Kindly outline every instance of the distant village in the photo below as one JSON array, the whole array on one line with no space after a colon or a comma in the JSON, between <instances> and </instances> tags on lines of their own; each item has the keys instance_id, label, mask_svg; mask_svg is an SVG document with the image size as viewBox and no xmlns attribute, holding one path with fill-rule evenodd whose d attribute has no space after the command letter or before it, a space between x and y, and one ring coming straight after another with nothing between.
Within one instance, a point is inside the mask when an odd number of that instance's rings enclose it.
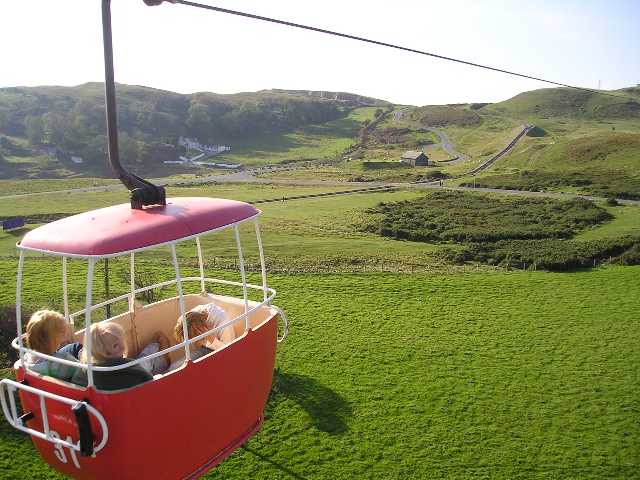
<instances>
[{"instance_id":1,"label":"distant village","mask_svg":"<svg viewBox=\"0 0 640 480\"><path fill-rule=\"evenodd\" d=\"M184 147L188 151L195 151L200 152L190 157L180 155L178 160L174 160L164 161L165 164L174 164L189 165L206 166L229 169L237 169L241 168L241 164L222 163L210 162L206 160L227 151L231 151L231 147L226 145L209 145L201 144L196 138L184 137L180 136L178 142L179 145Z\"/></svg>"},{"instance_id":2,"label":"distant village","mask_svg":"<svg viewBox=\"0 0 640 480\"><path fill-rule=\"evenodd\" d=\"M172 164L202 166L227 169L240 169L243 165L232 163L220 163L208 161L212 157L231 150L231 147L227 145L211 145L201 144L197 138L193 138L180 136L178 140L178 144L186 149L187 152L199 152L194 155L189 156L185 155L181 155L175 160L169 160L162 162L166 164ZM65 152L57 146L49 145L45 145L42 149L43 153L51 158L55 158L69 160L75 164L83 164L84 160L81 156L70 154Z\"/></svg>"}]
</instances>

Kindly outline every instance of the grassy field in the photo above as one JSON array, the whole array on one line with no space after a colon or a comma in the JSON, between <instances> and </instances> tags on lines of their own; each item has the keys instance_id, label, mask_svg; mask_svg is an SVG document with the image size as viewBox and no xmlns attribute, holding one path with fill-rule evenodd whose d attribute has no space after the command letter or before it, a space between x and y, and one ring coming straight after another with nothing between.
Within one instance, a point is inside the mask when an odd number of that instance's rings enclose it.
<instances>
[{"instance_id":1,"label":"grassy field","mask_svg":"<svg viewBox=\"0 0 640 480\"><path fill-rule=\"evenodd\" d=\"M544 137L523 139L510 154L498 161L491 171L479 176L478 181L482 185L532 190L545 189L562 189L568 186L577 187L578 191L629 198L640 198L640 177L638 173L640 146L640 122L628 122L626 131L621 126L615 131L591 124L573 125L570 134L557 135L553 134Z\"/></svg>"},{"instance_id":2,"label":"grassy field","mask_svg":"<svg viewBox=\"0 0 640 480\"><path fill-rule=\"evenodd\" d=\"M426 268L438 263L434 256L441 248L435 245L413 242L397 242L360 231L358 227L363 211L381 201L415 198L423 194L413 191L361 194L260 204L259 208L263 211L262 229L265 246L269 254L268 259L273 269L316 271L380 269ZM61 194L20 198L0 207L0 215L30 215L46 213L73 213L127 201L125 191L87 193ZM349 189L344 187L286 187L243 185L214 185L196 188L174 187L168 189L168 195L187 196L216 196L252 202L258 200ZM203 241L207 253L217 262L233 261L236 257L230 233L222 243L215 237ZM15 255L15 244L27 229L13 232L0 232L0 255ZM251 226L241 228L249 262L254 262L258 256ZM34 228L38 223L27 225Z\"/></svg>"},{"instance_id":3,"label":"grassy field","mask_svg":"<svg viewBox=\"0 0 640 480\"><path fill-rule=\"evenodd\" d=\"M249 166L280 163L284 161L317 160L328 158L332 159L340 155L342 151L354 143L358 132L364 120L373 118L375 107L363 107L352 110L344 118L318 125L312 125L298 129L294 132L253 136L245 143L241 141L234 143L233 150L229 153L216 157L216 161L238 163Z\"/></svg>"},{"instance_id":4,"label":"grassy field","mask_svg":"<svg viewBox=\"0 0 640 480\"><path fill-rule=\"evenodd\" d=\"M115 179L89 178L73 178L69 179L40 179L6 180L0 180L0 196L26 194L30 193L51 192L55 191L79 188L99 186L104 186L119 183L119 181Z\"/></svg>"},{"instance_id":5,"label":"grassy field","mask_svg":"<svg viewBox=\"0 0 640 480\"><path fill-rule=\"evenodd\" d=\"M439 275L368 274L364 275L274 275L271 280L280 293L277 304L285 308L292 322L289 340L279 349L274 387L261 432L204 479L256 478L271 479L379 478L384 479L428 478L547 479L638 479L640 431L637 414L640 409L638 304L640 267L600 269L570 275L534 272ZM0 477L15 480L61 478L40 462L27 438L12 432L4 421L0 421ZM5 278L12 278L12 268L4 263ZM53 292L39 291L46 297Z\"/></svg>"},{"instance_id":6,"label":"grassy field","mask_svg":"<svg viewBox=\"0 0 640 480\"><path fill-rule=\"evenodd\" d=\"M378 204L423 198L425 194L417 190L399 190L382 193L369 193L259 204L259 208L263 211L262 230L270 267L278 271L317 272L346 271L409 271L438 268L451 268L451 263L442 255L457 251L462 246L457 243L430 243L392 240L364 230L363 226L370 221L370 215L365 212ZM0 216L25 215L28 221L27 229L10 232L0 232L0 256L15 256L15 244L27 230L46 220L41 220L43 214L63 215L128 201L125 191L114 191L50 195L18 198L0 205ZM169 196L216 196L253 202L258 200L344 190L349 188L330 186L294 187L267 185L237 185L226 184L192 187L169 187ZM640 234L640 214L636 207L607 207L613 219L587 229L575 237L579 241L596 240L602 238L615 239L623 236ZM206 251L214 265L226 266L236 258L229 234L223 243L215 237L204 242ZM241 228L249 262L256 262L257 252L251 226ZM444 215L450 206L446 202L437 208ZM517 207L516 216L529 212L526 207ZM494 210L488 209L485 213L478 211L475 215L492 215ZM29 222L30 215L36 219ZM187 252L192 246L183 248ZM436 202L429 208L436 208Z\"/></svg>"},{"instance_id":7,"label":"grassy field","mask_svg":"<svg viewBox=\"0 0 640 480\"><path fill-rule=\"evenodd\" d=\"M615 207L605 207L614 218L611 221L599 226L585 230L577 235L575 239L584 240L597 240L618 237L622 235L640 234L640 213L636 207L624 206L619 206Z\"/></svg>"},{"instance_id":8,"label":"grassy field","mask_svg":"<svg viewBox=\"0 0 640 480\"><path fill-rule=\"evenodd\" d=\"M505 271L500 267L453 266L443 262L442 252L457 245L392 240L362 231L368 210L382 202L413 201L426 195L420 191L396 191L260 204L271 286L279 291L276 304L286 309L291 321L290 337L279 350L274 385L262 431L205 479L255 478L270 479L378 478L383 479L428 478L547 479L638 478L640 433L639 331L640 267L605 267L572 273ZM68 214L128 200L124 191L25 197L0 204L0 215ZM61 479L40 461L28 440L0 420L0 479ZM292 187L253 185L212 185L169 188L169 196L218 196L248 201L341 190L345 187ZM61 263L29 257L25 265L24 301L28 305L61 307ZM575 242L604 242L640 232L640 217L637 207L606 207L614 218L578 231ZM16 263L13 244L24 232L0 233L0 305L14 304ZM236 280L232 237L227 231L204 242L206 263L221 277ZM141 256L138 270L147 282L168 279L168 252ZM72 260L69 266L71 308L82 308L85 266ZM110 279L112 295L126 292L127 261L112 261ZM256 281L257 248L248 225L242 229L251 281ZM195 273L193 244L178 248L184 274ZM101 264L96 271L94 299L104 298Z\"/></svg>"}]
</instances>

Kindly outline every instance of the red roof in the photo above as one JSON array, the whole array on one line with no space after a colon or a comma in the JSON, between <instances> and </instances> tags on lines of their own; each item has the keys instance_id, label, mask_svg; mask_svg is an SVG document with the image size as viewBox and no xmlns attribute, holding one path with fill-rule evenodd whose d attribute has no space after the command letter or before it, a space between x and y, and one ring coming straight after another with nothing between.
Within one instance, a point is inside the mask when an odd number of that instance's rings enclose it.
<instances>
[{"instance_id":1,"label":"red roof","mask_svg":"<svg viewBox=\"0 0 640 480\"><path fill-rule=\"evenodd\" d=\"M122 204L75 215L44 225L27 233L19 244L20 247L54 253L85 256L104 256L116 254L173 241L233 224L258 215L260 211L248 203L223 199L200 197L180 197L167 200L167 205L139 210L131 209L130 204Z\"/></svg>"}]
</instances>

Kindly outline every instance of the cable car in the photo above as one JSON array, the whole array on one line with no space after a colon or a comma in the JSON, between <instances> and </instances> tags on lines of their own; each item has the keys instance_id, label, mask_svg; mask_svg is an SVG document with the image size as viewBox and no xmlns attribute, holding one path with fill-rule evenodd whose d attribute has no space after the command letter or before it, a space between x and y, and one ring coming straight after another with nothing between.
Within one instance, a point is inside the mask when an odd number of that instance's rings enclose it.
<instances>
[{"instance_id":1,"label":"cable car","mask_svg":"<svg viewBox=\"0 0 640 480\"><path fill-rule=\"evenodd\" d=\"M189 197L166 199L164 189L126 171L119 162L111 40L110 0L103 0L103 20L105 51L105 85L110 162L115 173L131 192L130 204L122 204L78 214L45 225L28 232L17 245L19 253L16 296L17 336L12 345L20 352L14 367L17 381L5 379L0 382L0 404L10 425L29 434L43 459L57 471L79 480L195 479L218 464L259 430L272 381L277 343L285 339L289 327L284 312L271 304L277 292L268 286L258 218L261 212L249 203L223 199ZM58 258L62 264L62 296L65 318L72 325L84 317L84 328L74 333L91 359L91 327L97 311L116 302L128 301L128 311L103 320L120 324L125 333L129 358L150 341L154 332L161 331L170 336L177 319L182 315L185 340L158 352L117 366L101 366L45 355L25 347L20 305L24 266L30 252ZM183 366L134 387L112 391L99 390L95 383L95 372L117 371L166 354L173 360L185 357ZM241 282L206 277L201 237L226 230L234 232ZM129 293L93 303L94 270L97 263L114 257L127 257L130 267L131 286ZM136 256L139 252L169 248L173 277L151 286L135 287ZM213 302L226 311L229 322L189 339L183 314L197 305ZM86 370L88 386L81 386L40 374L25 366L26 353L57 363ZM262 285L247 283L239 226L253 222L260 258ZM67 260L87 262L85 307L77 312L69 312ZM235 339L223 347L198 359L191 359L191 344L232 325ZM194 243L198 258L199 276L182 276L176 248L183 243ZM175 285L177 295L139 307L135 297L147 290ZM210 289L218 285L242 289L242 296L230 296ZM262 301L250 300L250 290L259 290ZM186 293L185 286L196 283L198 293ZM285 322L282 337L278 338L278 320Z\"/></svg>"}]
</instances>

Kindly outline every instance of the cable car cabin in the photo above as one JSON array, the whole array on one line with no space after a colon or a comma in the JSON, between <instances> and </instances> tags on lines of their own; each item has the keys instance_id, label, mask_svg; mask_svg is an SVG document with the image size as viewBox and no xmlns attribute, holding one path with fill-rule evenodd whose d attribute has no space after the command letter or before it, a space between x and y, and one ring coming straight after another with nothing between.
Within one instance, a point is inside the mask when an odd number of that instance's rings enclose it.
<instances>
[{"instance_id":1,"label":"cable car cabin","mask_svg":"<svg viewBox=\"0 0 640 480\"><path fill-rule=\"evenodd\" d=\"M15 366L17 381L1 380L0 393L4 414L13 426L28 433L42 456L53 468L75 479L171 479L196 478L220 462L255 433L261 426L263 411L271 386L278 332L278 317L287 323L283 312L270 304L277 292L267 287L264 258L257 219L261 211L243 202L206 198L173 198L166 205L134 210L125 204L87 212L50 223L28 233L18 245L17 312L18 336L13 343L21 355ZM129 310L106 320L120 324L125 332L128 356L133 358L140 348L150 342L154 332L161 331L171 338L178 318L196 305L213 302L227 312L228 322L199 336L185 340L155 354L120 365L107 367L72 361L41 354L25 346L20 311L23 264L28 251L60 257L62 264L62 288L66 319L71 323L84 316L84 328L74 333L91 359L91 336L87 333L97 310L117 301L129 303ZM204 273L200 236L224 229L233 230L238 253L241 282L207 278ZM168 353L173 361L184 356L185 362L178 368L132 388L103 392L96 387L95 379L97 372L119 370ZM117 256L129 256L131 272L130 293L96 304L92 302L93 270L98 261ZM170 248L175 278L152 286L136 289L134 279L135 253L161 246ZM238 226L244 222L254 222L261 262L262 286L247 284ZM39 374L25 366L26 353L85 370L89 381L86 387ZM69 313L66 264L69 258L87 260L86 305L82 311ZM223 347L195 360L191 359L191 344L229 325L233 326L234 339ZM199 263L199 277L182 277L176 255L176 244L195 241ZM143 290L175 284L177 295L142 307L137 306L135 299ZM235 285L243 294L238 298L210 293L206 288L216 284ZM182 286L194 281L201 293L184 294ZM249 300L248 289L260 290L261 302ZM22 413L17 404L16 391L22 403Z\"/></svg>"}]
</instances>

